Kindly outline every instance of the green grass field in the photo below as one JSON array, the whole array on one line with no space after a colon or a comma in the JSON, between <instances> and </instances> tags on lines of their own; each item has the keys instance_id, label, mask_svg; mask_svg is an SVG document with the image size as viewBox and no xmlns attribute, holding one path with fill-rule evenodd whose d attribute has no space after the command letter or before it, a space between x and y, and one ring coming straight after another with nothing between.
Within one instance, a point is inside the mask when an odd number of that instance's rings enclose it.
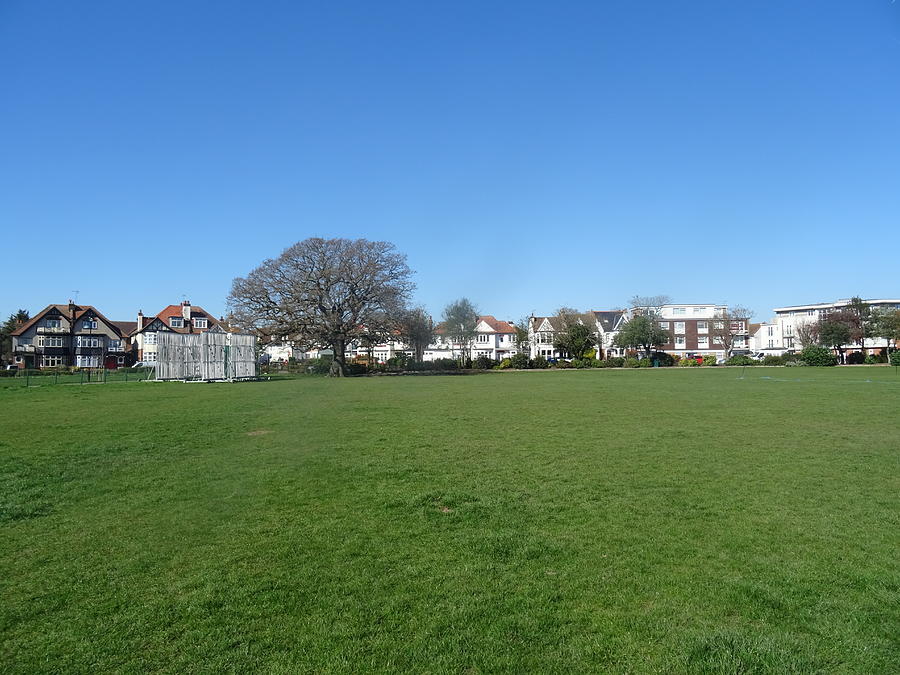
<instances>
[{"instance_id":1,"label":"green grass field","mask_svg":"<svg viewBox=\"0 0 900 675\"><path fill-rule=\"evenodd\" d=\"M900 652L900 378L891 367L765 369L693 369L500 373L475 376L307 379L226 385L134 383L0 390L0 561L3 672L191 671L631 672L898 672Z\"/></svg>"}]
</instances>

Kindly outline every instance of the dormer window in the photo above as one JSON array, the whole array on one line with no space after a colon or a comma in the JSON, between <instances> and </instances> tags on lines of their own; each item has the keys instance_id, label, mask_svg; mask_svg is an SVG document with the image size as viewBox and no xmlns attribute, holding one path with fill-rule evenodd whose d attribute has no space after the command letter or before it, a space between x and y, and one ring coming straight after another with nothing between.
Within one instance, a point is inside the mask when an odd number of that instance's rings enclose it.
<instances>
[{"instance_id":1,"label":"dormer window","mask_svg":"<svg viewBox=\"0 0 900 675\"><path fill-rule=\"evenodd\" d=\"M46 319L45 323L46 327L51 328L60 328L61 324L60 319Z\"/></svg>"},{"instance_id":2,"label":"dormer window","mask_svg":"<svg viewBox=\"0 0 900 675\"><path fill-rule=\"evenodd\" d=\"M197 328L202 328L204 329L208 327L208 320L205 318L194 318L194 326Z\"/></svg>"},{"instance_id":3,"label":"dormer window","mask_svg":"<svg viewBox=\"0 0 900 675\"><path fill-rule=\"evenodd\" d=\"M173 328L183 328L183 318L179 317L170 317L170 326Z\"/></svg>"}]
</instances>

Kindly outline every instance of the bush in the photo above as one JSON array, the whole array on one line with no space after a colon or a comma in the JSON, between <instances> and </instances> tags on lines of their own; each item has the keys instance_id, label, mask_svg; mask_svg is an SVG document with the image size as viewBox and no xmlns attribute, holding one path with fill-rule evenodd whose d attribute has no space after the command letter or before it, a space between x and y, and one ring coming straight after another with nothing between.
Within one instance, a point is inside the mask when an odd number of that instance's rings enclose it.
<instances>
[{"instance_id":1,"label":"bush","mask_svg":"<svg viewBox=\"0 0 900 675\"><path fill-rule=\"evenodd\" d=\"M578 369L581 369L585 367L584 362L580 359L573 359L570 363L571 367Z\"/></svg>"},{"instance_id":2,"label":"bush","mask_svg":"<svg viewBox=\"0 0 900 675\"><path fill-rule=\"evenodd\" d=\"M702 357L702 366L713 366L717 365L717 357L713 354L707 354Z\"/></svg>"},{"instance_id":3,"label":"bush","mask_svg":"<svg viewBox=\"0 0 900 675\"><path fill-rule=\"evenodd\" d=\"M527 354L523 353L518 353L513 356L509 359L510 367L517 369L525 369L529 368L529 359Z\"/></svg>"},{"instance_id":4,"label":"bush","mask_svg":"<svg viewBox=\"0 0 900 675\"><path fill-rule=\"evenodd\" d=\"M645 357L638 360L638 368L649 368L653 367L653 363L651 359Z\"/></svg>"},{"instance_id":5,"label":"bush","mask_svg":"<svg viewBox=\"0 0 900 675\"><path fill-rule=\"evenodd\" d=\"M785 360L783 357L775 355L766 355L762 360L762 365L767 366L780 366L785 364Z\"/></svg>"},{"instance_id":6,"label":"bush","mask_svg":"<svg viewBox=\"0 0 900 675\"><path fill-rule=\"evenodd\" d=\"M495 363L493 359L486 355L481 355L476 358L473 363L473 368L483 370L491 369Z\"/></svg>"},{"instance_id":7,"label":"bush","mask_svg":"<svg viewBox=\"0 0 900 675\"><path fill-rule=\"evenodd\" d=\"M606 367L617 368L624 367L626 358L622 357L610 357L605 360Z\"/></svg>"},{"instance_id":8,"label":"bush","mask_svg":"<svg viewBox=\"0 0 900 675\"><path fill-rule=\"evenodd\" d=\"M865 355L861 352L852 352L847 355L846 363L852 365L859 365L865 363Z\"/></svg>"},{"instance_id":9,"label":"bush","mask_svg":"<svg viewBox=\"0 0 900 675\"><path fill-rule=\"evenodd\" d=\"M568 369L574 367L571 363L565 360L559 359L553 366L559 369Z\"/></svg>"},{"instance_id":10,"label":"bush","mask_svg":"<svg viewBox=\"0 0 900 675\"><path fill-rule=\"evenodd\" d=\"M895 366L900 366L900 351L895 351L890 353L889 360L890 365Z\"/></svg>"},{"instance_id":11,"label":"bush","mask_svg":"<svg viewBox=\"0 0 900 675\"><path fill-rule=\"evenodd\" d=\"M628 357L624 359L623 366L629 368L637 368L641 366L638 359L634 357Z\"/></svg>"},{"instance_id":12,"label":"bush","mask_svg":"<svg viewBox=\"0 0 900 675\"><path fill-rule=\"evenodd\" d=\"M503 370L511 368L511 358L505 358L500 361L500 363L495 366L496 369Z\"/></svg>"},{"instance_id":13,"label":"bush","mask_svg":"<svg viewBox=\"0 0 900 675\"><path fill-rule=\"evenodd\" d=\"M368 368L365 364L352 362L347 364L347 373L350 375L364 375L368 372Z\"/></svg>"},{"instance_id":14,"label":"bush","mask_svg":"<svg viewBox=\"0 0 900 675\"><path fill-rule=\"evenodd\" d=\"M668 353L664 352L653 352L651 359L657 362L660 367L670 367L675 365L676 361L675 357Z\"/></svg>"},{"instance_id":15,"label":"bush","mask_svg":"<svg viewBox=\"0 0 900 675\"><path fill-rule=\"evenodd\" d=\"M530 367L536 369L545 369L549 367L549 363L545 357L541 356L538 356L530 361Z\"/></svg>"},{"instance_id":16,"label":"bush","mask_svg":"<svg viewBox=\"0 0 900 675\"><path fill-rule=\"evenodd\" d=\"M587 361L592 361L596 360L597 353L597 349L590 349L584 354L583 359Z\"/></svg>"},{"instance_id":17,"label":"bush","mask_svg":"<svg viewBox=\"0 0 900 675\"><path fill-rule=\"evenodd\" d=\"M678 363L678 367L696 367L700 365L696 359L690 358L682 358Z\"/></svg>"},{"instance_id":18,"label":"bush","mask_svg":"<svg viewBox=\"0 0 900 675\"><path fill-rule=\"evenodd\" d=\"M316 359L312 359L307 362L306 368L308 373L320 375L328 374L330 371L332 360L333 360L331 356L323 356Z\"/></svg>"},{"instance_id":19,"label":"bush","mask_svg":"<svg viewBox=\"0 0 900 675\"><path fill-rule=\"evenodd\" d=\"M736 355L731 357L725 361L725 365L730 366L750 366L757 365L757 361L756 361L745 355Z\"/></svg>"},{"instance_id":20,"label":"bush","mask_svg":"<svg viewBox=\"0 0 900 675\"><path fill-rule=\"evenodd\" d=\"M873 354L870 354L865 357L865 359L864 363L869 365L873 365L879 363L879 360L877 356Z\"/></svg>"},{"instance_id":21,"label":"bush","mask_svg":"<svg viewBox=\"0 0 900 675\"><path fill-rule=\"evenodd\" d=\"M827 348L819 346L807 346L800 353L800 359L806 366L833 366L837 365L837 360L833 353Z\"/></svg>"}]
</instances>

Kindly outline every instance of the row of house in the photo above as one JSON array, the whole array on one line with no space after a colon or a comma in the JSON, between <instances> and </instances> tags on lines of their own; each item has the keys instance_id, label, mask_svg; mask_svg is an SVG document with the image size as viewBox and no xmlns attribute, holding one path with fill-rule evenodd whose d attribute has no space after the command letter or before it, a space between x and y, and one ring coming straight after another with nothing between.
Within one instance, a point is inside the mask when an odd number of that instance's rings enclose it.
<instances>
[{"instance_id":1,"label":"row of house","mask_svg":"<svg viewBox=\"0 0 900 675\"><path fill-rule=\"evenodd\" d=\"M146 316L139 310L135 321L120 321L110 320L94 306L76 304L70 300L67 304L50 304L11 332L14 364L21 368L36 368L73 367L114 369L139 363L156 363L158 334L162 332L197 333L208 331L229 331L223 319L217 319L200 307L191 305L189 301L167 306L155 315Z\"/></svg>"},{"instance_id":2,"label":"row of house","mask_svg":"<svg viewBox=\"0 0 900 675\"><path fill-rule=\"evenodd\" d=\"M636 313L652 313L662 329L669 332L670 342L659 345L660 349L680 357L716 354L718 358L725 358L726 346L716 341L714 327L727 312L727 306L715 304L669 304L656 308L645 308L593 311L580 314L574 319L589 327L595 338L598 358L625 355L626 350L614 344L616 336L627 321ZM424 352L423 359L429 361L466 355L470 358L487 357L496 362L524 351L531 358L541 356L549 360L567 357L553 346L563 328L563 319L557 316L530 316L528 323L527 340L520 342L517 329L511 321L499 320L492 315L484 315L477 318L474 339L469 344L454 343L440 325L436 328L433 341ZM297 340L281 339L266 344L264 351L272 361L300 360L317 357L324 353L320 350L306 351ZM373 360L382 363L400 354L412 355L409 347L397 338L371 346ZM749 349L750 323L740 319L731 326L734 334L733 350ZM348 354L351 358L368 356L369 347L356 343L349 345Z\"/></svg>"}]
</instances>

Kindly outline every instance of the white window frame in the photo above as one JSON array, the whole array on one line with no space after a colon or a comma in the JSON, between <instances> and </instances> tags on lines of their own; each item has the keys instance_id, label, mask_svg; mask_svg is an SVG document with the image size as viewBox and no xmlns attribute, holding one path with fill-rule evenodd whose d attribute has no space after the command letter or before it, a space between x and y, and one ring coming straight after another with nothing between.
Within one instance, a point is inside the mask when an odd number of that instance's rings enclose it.
<instances>
[{"instance_id":1,"label":"white window frame","mask_svg":"<svg viewBox=\"0 0 900 675\"><path fill-rule=\"evenodd\" d=\"M683 322L674 322L674 329L677 335L678 334L684 334L685 330L685 322L681 321Z\"/></svg>"},{"instance_id":2,"label":"white window frame","mask_svg":"<svg viewBox=\"0 0 900 675\"><path fill-rule=\"evenodd\" d=\"M675 307L677 308L673 308L673 315L681 316L686 315L686 308L682 307Z\"/></svg>"},{"instance_id":3,"label":"white window frame","mask_svg":"<svg viewBox=\"0 0 900 675\"><path fill-rule=\"evenodd\" d=\"M662 329L668 330L670 327L670 322L668 321L660 321L658 326Z\"/></svg>"},{"instance_id":4,"label":"white window frame","mask_svg":"<svg viewBox=\"0 0 900 675\"><path fill-rule=\"evenodd\" d=\"M170 317L170 327L175 328L184 328L184 319L181 317Z\"/></svg>"},{"instance_id":5,"label":"white window frame","mask_svg":"<svg viewBox=\"0 0 900 675\"><path fill-rule=\"evenodd\" d=\"M49 319L45 319L45 326L48 328L61 328L61 320L57 318L55 319L51 319L47 318Z\"/></svg>"},{"instance_id":6,"label":"white window frame","mask_svg":"<svg viewBox=\"0 0 900 675\"><path fill-rule=\"evenodd\" d=\"M697 341L698 348L708 348L709 344L709 336L698 336Z\"/></svg>"},{"instance_id":7,"label":"white window frame","mask_svg":"<svg viewBox=\"0 0 900 675\"><path fill-rule=\"evenodd\" d=\"M152 331L144 334L143 344L148 345L154 345L158 344L157 337L157 332Z\"/></svg>"},{"instance_id":8,"label":"white window frame","mask_svg":"<svg viewBox=\"0 0 900 675\"><path fill-rule=\"evenodd\" d=\"M96 319L85 319L82 323L82 330L97 330L97 323Z\"/></svg>"},{"instance_id":9,"label":"white window frame","mask_svg":"<svg viewBox=\"0 0 900 675\"><path fill-rule=\"evenodd\" d=\"M204 318L195 318L194 321L194 326L197 328L201 328L203 329L208 328L208 319Z\"/></svg>"},{"instance_id":10,"label":"white window frame","mask_svg":"<svg viewBox=\"0 0 900 675\"><path fill-rule=\"evenodd\" d=\"M681 335L677 335L674 339L674 344L676 348L684 348L686 345L686 340L685 336Z\"/></svg>"}]
</instances>

